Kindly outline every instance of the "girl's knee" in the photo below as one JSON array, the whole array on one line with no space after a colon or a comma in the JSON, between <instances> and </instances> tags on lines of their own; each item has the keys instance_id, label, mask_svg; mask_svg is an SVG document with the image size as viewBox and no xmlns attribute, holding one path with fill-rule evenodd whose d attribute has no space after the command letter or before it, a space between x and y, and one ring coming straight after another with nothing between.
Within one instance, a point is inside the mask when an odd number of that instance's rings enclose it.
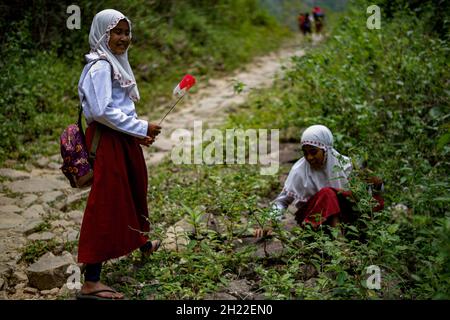
<instances>
[{"instance_id":1,"label":"girl's knee","mask_svg":"<svg viewBox=\"0 0 450 320\"><path fill-rule=\"evenodd\" d=\"M324 195L329 196L336 195L336 193L334 189L330 187L325 187L321 189L320 190L318 193L320 195Z\"/></svg>"}]
</instances>

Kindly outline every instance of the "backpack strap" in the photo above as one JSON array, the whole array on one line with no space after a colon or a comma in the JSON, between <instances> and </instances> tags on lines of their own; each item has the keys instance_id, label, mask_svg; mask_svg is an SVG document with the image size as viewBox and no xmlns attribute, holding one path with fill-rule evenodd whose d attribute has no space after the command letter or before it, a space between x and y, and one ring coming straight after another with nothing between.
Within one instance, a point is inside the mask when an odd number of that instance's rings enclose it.
<instances>
[{"instance_id":1,"label":"backpack strap","mask_svg":"<svg viewBox=\"0 0 450 320\"><path fill-rule=\"evenodd\" d=\"M89 153L88 160L92 165L94 161L96 156L96 152L99 142L101 135L101 125L98 123L95 130L94 135ZM79 107L78 126L82 135L85 141L85 137L84 132L82 126L82 114L83 112L82 103L81 101ZM104 59L97 59L99 60L92 61L90 65L85 71L81 77L84 81L84 78L88 72L91 67L97 62L97 61L102 60L108 61ZM111 73L111 77L113 77L113 73ZM80 80L81 84L82 80Z\"/></svg>"},{"instance_id":2,"label":"backpack strap","mask_svg":"<svg viewBox=\"0 0 450 320\"><path fill-rule=\"evenodd\" d=\"M77 124L79 128L81 133L82 133L84 139L84 131L82 125L82 117L83 109L81 104L80 103L79 108L78 119Z\"/></svg>"},{"instance_id":3,"label":"backpack strap","mask_svg":"<svg viewBox=\"0 0 450 320\"><path fill-rule=\"evenodd\" d=\"M92 142L91 148L89 154L89 160L93 163L95 159L96 155L96 151L98 146L101 135L101 125L99 124L97 124L95 129L94 136Z\"/></svg>"},{"instance_id":4,"label":"backpack strap","mask_svg":"<svg viewBox=\"0 0 450 320\"><path fill-rule=\"evenodd\" d=\"M95 129L94 135L88 157L91 164L93 164L94 161L96 156L96 152L99 142L101 135L101 126L98 122ZM82 125L82 115L83 109L81 104L80 103L79 110L78 120L77 124L80 130L82 136L85 144L85 136L84 131Z\"/></svg>"}]
</instances>

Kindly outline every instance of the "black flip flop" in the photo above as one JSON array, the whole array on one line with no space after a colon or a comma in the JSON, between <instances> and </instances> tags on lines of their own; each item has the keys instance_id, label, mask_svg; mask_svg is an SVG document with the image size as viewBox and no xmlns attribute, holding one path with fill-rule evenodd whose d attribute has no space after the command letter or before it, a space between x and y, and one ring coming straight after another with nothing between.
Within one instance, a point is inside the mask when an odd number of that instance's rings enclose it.
<instances>
[{"instance_id":1,"label":"black flip flop","mask_svg":"<svg viewBox=\"0 0 450 320\"><path fill-rule=\"evenodd\" d=\"M149 249L143 252L142 252L145 257L149 257L150 256L159 249L160 245L161 245L161 241L159 240L154 240L149 242L151 245ZM153 246L153 241L157 241L158 242L154 245Z\"/></svg>"}]
</instances>

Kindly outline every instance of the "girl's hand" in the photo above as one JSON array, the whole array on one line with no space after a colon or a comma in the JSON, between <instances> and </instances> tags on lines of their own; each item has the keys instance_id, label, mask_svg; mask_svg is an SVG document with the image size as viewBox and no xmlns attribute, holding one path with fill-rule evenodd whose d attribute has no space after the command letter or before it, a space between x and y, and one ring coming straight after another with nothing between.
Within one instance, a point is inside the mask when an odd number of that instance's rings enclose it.
<instances>
[{"instance_id":1,"label":"girl's hand","mask_svg":"<svg viewBox=\"0 0 450 320\"><path fill-rule=\"evenodd\" d=\"M260 228L256 228L254 232L254 234L255 238L259 238L268 236L272 235L272 228L263 228L265 229Z\"/></svg>"},{"instance_id":2,"label":"girl's hand","mask_svg":"<svg viewBox=\"0 0 450 320\"><path fill-rule=\"evenodd\" d=\"M155 139L156 138L148 136L144 138L136 138L137 142L141 145L147 146L147 147L154 143Z\"/></svg>"},{"instance_id":3,"label":"girl's hand","mask_svg":"<svg viewBox=\"0 0 450 320\"><path fill-rule=\"evenodd\" d=\"M161 131L161 127L158 125L150 123L148 123L148 125L147 136L150 137L154 138L158 135L159 135Z\"/></svg>"}]
</instances>

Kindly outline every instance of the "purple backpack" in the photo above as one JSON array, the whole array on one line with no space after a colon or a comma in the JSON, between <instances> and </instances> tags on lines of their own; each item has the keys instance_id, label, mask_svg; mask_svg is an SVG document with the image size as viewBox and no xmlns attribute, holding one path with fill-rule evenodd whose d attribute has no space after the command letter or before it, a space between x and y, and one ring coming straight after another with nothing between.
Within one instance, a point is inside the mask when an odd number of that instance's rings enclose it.
<instances>
[{"instance_id":1,"label":"purple backpack","mask_svg":"<svg viewBox=\"0 0 450 320\"><path fill-rule=\"evenodd\" d=\"M70 124L63 132L60 137L60 147L63 163L61 170L68 179L72 188L81 188L90 186L93 181L93 164L95 157L96 151L100 137L100 129L97 125L92 143L91 150L88 152L85 141L85 136L83 131L81 119L82 109L81 104L77 124Z\"/></svg>"}]
</instances>

